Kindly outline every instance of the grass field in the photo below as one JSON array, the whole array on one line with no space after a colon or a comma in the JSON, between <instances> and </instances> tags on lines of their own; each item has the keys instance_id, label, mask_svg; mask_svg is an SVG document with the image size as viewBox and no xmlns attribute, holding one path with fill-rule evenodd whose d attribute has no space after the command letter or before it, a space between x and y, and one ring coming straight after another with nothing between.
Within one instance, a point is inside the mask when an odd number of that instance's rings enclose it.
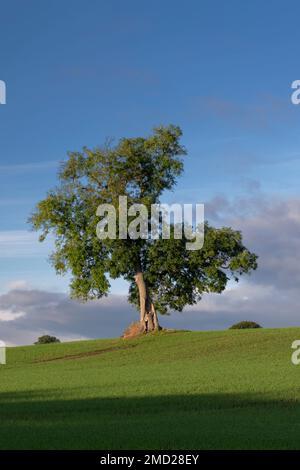
<instances>
[{"instance_id":1,"label":"grass field","mask_svg":"<svg viewBox=\"0 0 300 470\"><path fill-rule=\"evenodd\" d=\"M139 339L127 340L117 339L12 348L7 351L7 366L0 366L0 449L6 449L189 449L267 449L271 448L300 449L300 367L291 364L291 341L300 338L300 328L233 331L161 333Z\"/></svg>"}]
</instances>

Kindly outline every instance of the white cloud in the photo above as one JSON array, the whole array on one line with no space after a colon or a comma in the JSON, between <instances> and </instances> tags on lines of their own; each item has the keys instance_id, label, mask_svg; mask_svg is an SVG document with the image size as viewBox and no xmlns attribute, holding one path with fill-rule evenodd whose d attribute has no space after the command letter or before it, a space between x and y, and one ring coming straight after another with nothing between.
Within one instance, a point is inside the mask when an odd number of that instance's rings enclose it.
<instances>
[{"instance_id":1,"label":"white cloud","mask_svg":"<svg viewBox=\"0 0 300 470\"><path fill-rule=\"evenodd\" d=\"M240 199L230 203L226 198L218 197L206 205L207 215L219 225L228 225L242 231L245 245L259 255L258 264L258 269L251 278L251 282L264 286L269 285L281 290L293 289L299 286L300 280L300 198L281 200L275 197L270 199L259 193L249 199Z\"/></svg>"},{"instance_id":2,"label":"white cloud","mask_svg":"<svg viewBox=\"0 0 300 470\"><path fill-rule=\"evenodd\" d=\"M9 322L17 320L17 319L25 316L26 315L25 312L17 312L10 310L12 309L2 310L0 308L0 322Z\"/></svg>"},{"instance_id":3,"label":"white cloud","mask_svg":"<svg viewBox=\"0 0 300 470\"><path fill-rule=\"evenodd\" d=\"M39 235L36 233L23 230L19 230L15 231L0 231L0 258L26 258L39 257L43 256L45 258L49 255L52 245L50 236L46 241L42 243L39 242Z\"/></svg>"},{"instance_id":4,"label":"white cloud","mask_svg":"<svg viewBox=\"0 0 300 470\"><path fill-rule=\"evenodd\" d=\"M6 313L2 318L15 320L1 324L0 335L1 339L10 344L30 344L35 341L37 337L46 334L54 335L64 340L68 340L120 336L127 325L137 319L138 315L134 308L128 305L126 297L113 294L109 297L96 302L80 303L69 299L66 294L34 290L14 290L0 296L0 312ZM21 316L13 317L13 314L25 313Z\"/></svg>"},{"instance_id":5,"label":"white cloud","mask_svg":"<svg viewBox=\"0 0 300 470\"><path fill-rule=\"evenodd\" d=\"M25 280L15 280L10 282L9 282L6 287L8 291L11 290L27 290L31 288L30 284Z\"/></svg>"},{"instance_id":6,"label":"white cloud","mask_svg":"<svg viewBox=\"0 0 300 470\"><path fill-rule=\"evenodd\" d=\"M69 340L93 338L104 338L120 336L126 327L132 322L138 320L138 311L127 303L127 297L122 295L112 295L102 300L85 303L81 303L71 300L64 294L33 290L19 291L14 290L0 296L0 312L4 312L6 316L0 318L7 319L1 323L0 338L10 344L31 344L40 336L44 334L50 334L58 337L62 340ZM159 317L163 327L170 328L198 330L224 329L241 320L253 320L265 327L299 326L299 294L298 289L291 290L287 293L272 286L260 286L251 282L245 282L227 290L222 294L208 294L196 305L188 307L181 313L174 312L168 316ZM24 315L15 316L21 313Z\"/></svg>"}]
</instances>

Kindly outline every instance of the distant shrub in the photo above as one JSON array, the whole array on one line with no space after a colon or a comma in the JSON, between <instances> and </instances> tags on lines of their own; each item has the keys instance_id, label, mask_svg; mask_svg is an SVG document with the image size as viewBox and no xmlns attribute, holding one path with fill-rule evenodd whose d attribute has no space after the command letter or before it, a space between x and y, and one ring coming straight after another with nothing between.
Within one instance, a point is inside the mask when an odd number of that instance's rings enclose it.
<instances>
[{"instance_id":1,"label":"distant shrub","mask_svg":"<svg viewBox=\"0 0 300 470\"><path fill-rule=\"evenodd\" d=\"M56 343L60 343L60 340L57 338L53 336L48 335L44 335L40 337L39 337L37 341L33 344L43 344Z\"/></svg>"},{"instance_id":2,"label":"distant shrub","mask_svg":"<svg viewBox=\"0 0 300 470\"><path fill-rule=\"evenodd\" d=\"M230 327L229 329L244 329L257 328L261 328L261 327L258 323L251 321L242 321L240 322L235 324Z\"/></svg>"}]
</instances>

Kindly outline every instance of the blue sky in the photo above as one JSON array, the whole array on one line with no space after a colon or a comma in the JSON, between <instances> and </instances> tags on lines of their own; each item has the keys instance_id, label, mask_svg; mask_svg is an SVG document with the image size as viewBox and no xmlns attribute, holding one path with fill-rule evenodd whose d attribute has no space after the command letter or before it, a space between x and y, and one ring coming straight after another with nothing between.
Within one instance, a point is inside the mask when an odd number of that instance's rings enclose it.
<instances>
[{"instance_id":1,"label":"blue sky","mask_svg":"<svg viewBox=\"0 0 300 470\"><path fill-rule=\"evenodd\" d=\"M220 199L230 201L236 208L236 202L255 197L270 201L296 201L299 195L300 155L300 108L291 104L291 82L300 78L298 54L300 4L295 1L287 2L196 1L128 1L28 0L1 1L0 56L0 78L7 84L7 104L0 109L0 293L27 283L35 288L53 291L67 291L67 280L58 279L46 260L50 246L41 247L28 233L27 218L35 204L55 184L58 162L64 159L68 150L77 150L85 145L92 147L102 143L108 137L132 136L148 134L154 125L173 123L181 126L184 133L183 142L188 150L184 173L174 194L165 196L166 201L203 202ZM123 293L123 283L114 285L114 293Z\"/></svg>"}]
</instances>

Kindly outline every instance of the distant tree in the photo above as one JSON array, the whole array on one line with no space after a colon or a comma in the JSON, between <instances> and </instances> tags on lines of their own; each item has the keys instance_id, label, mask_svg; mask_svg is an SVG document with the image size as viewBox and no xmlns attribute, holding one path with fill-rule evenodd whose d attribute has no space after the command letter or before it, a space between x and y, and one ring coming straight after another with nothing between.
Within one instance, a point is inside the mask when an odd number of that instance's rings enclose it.
<instances>
[{"instance_id":1,"label":"distant tree","mask_svg":"<svg viewBox=\"0 0 300 470\"><path fill-rule=\"evenodd\" d=\"M44 335L40 337L39 337L37 341L33 344L39 345L40 344L59 343L60 343L60 340L57 338L53 336L48 335Z\"/></svg>"},{"instance_id":2,"label":"distant tree","mask_svg":"<svg viewBox=\"0 0 300 470\"><path fill-rule=\"evenodd\" d=\"M163 191L172 189L183 170L182 157L187 153L180 143L181 131L178 126L157 127L149 137L123 138L116 144L93 149L84 148L81 152L68 153L68 159L60 168L58 186L39 202L30 220L33 229L42 231L40 241L44 240L50 232L55 237L55 250L50 259L59 275L71 271L71 296L83 300L98 299L107 294L110 287L109 278L123 278L129 282L129 301L139 307L141 331L149 332L160 328L157 313L165 314L173 310L181 311L186 305L194 304L200 300L203 293L210 292L222 293L231 278L238 280L239 276L256 268L256 256L243 245L241 232L226 227L217 229L205 224L205 240L203 249L195 251L186 250L186 238L175 239L173 229L170 240L156 239L100 239L95 235L99 217L95 214L99 205L109 203L117 209L120 195L128 197L128 204L139 203L150 209L151 204L158 204Z\"/></svg>"},{"instance_id":3,"label":"distant tree","mask_svg":"<svg viewBox=\"0 0 300 470\"><path fill-rule=\"evenodd\" d=\"M230 327L229 329L244 329L257 328L261 328L261 327L258 323L251 321L242 321L240 322L235 324Z\"/></svg>"}]
</instances>

